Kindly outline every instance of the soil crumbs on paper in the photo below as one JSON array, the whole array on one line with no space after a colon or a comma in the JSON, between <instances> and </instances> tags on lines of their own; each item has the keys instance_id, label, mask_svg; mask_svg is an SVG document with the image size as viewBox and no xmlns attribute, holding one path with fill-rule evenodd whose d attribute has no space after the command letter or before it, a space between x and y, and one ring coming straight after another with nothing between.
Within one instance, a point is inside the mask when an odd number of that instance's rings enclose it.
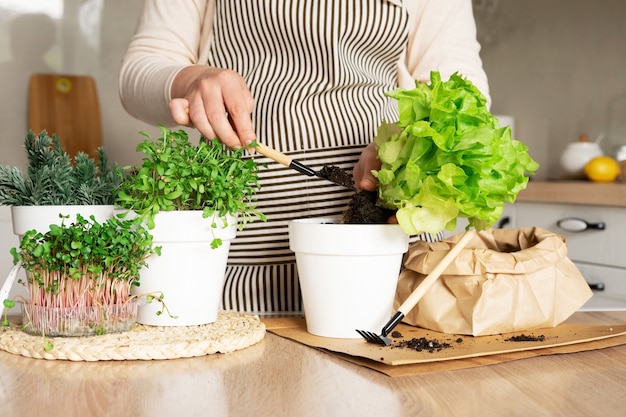
<instances>
[{"instance_id":1,"label":"soil crumbs on paper","mask_svg":"<svg viewBox=\"0 0 626 417\"><path fill-rule=\"evenodd\" d=\"M395 347L408 348L419 352L426 351L431 353L453 347L450 343L445 342L441 343L436 339L429 339L422 337L420 338L415 338L407 340L400 341Z\"/></svg>"},{"instance_id":2,"label":"soil crumbs on paper","mask_svg":"<svg viewBox=\"0 0 626 417\"><path fill-rule=\"evenodd\" d=\"M505 341L516 342L541 341L545 341L545 336L543 335L535 336L531 335L521 334L522 335L513 336L509 338L505 339Z\"/></svg>"},{"instance_id":3,"label":"soil crumbs on paper","mask_svg":"<svg viewBox=\"0 0 626 417\"><path fill-rule=\"evenodd\" d=\"M452 343L440 342L436 339L429 339L425 337L421 337L419 338L415 338L398 341L392 344L391 348L406 348L420 352L427 351L430 353L453 347ZM395 330L391 335L394 338L401 338L402 334ZM463 339L459 337L456 339L456 343L462 343Z\"/></svg>"},{"instance_id":4,"label":"soil crumbs on paper","mask_svg":"<svg viewBox=\"0 0 626 417\"><path fill-rule=\"evenodd\" d=\"M418 352L427 352L431 353L438 352L444 349L453 348L453 344L448 342L441 342L436 339L429 339L425 337L421 337L404 340L393 340L390 348L402 348L414 350ZM504 341L513 342L545 341L545 335L540 335L536 336L532 335L521 334L504 339ZM398 331L394 331L389 335L394 339L400 339L404 336ZM462 337L458 337L453 341L457 344L461 344L465 341ZM448 341L452 341L452 339L447 339Z\"/></svg>"}]
</instances>

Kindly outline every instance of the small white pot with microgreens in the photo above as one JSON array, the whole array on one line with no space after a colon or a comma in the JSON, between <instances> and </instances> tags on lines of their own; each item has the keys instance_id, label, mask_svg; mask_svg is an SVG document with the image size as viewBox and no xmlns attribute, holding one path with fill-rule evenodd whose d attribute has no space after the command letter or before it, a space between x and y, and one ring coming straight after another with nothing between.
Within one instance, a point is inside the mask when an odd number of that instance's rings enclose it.
<instances>
[{"instance_id":1,"label":"small white pot with microgreens","mask_svg":"<svg viewBox=\"0 0 626 417\"><path fill-rule=\"evenodd\" d=\"M253 159L244 157L245 149L228 150L216 140L200 138L197 145L191 143L184 130L172 131L161 126L161 137L153 140L148 133L142 132L147 138L138 145L137 151L144 154L142 165L131 169L119 189L117 204L128 212L143 219L154 239L154 244L161 248L161 256L150 258L141 273L141 287L135 289L136 293L161 294L171 314L163 314L162 305L148 297L146 305L140 305L137 322L148 325L183 326L207 324L216 320L221 301L230 242L236 237L236 231L255 219L265 220L265 216L256 209L256 193L258 189L258 166Z\"/></svg>"}]
</instances>

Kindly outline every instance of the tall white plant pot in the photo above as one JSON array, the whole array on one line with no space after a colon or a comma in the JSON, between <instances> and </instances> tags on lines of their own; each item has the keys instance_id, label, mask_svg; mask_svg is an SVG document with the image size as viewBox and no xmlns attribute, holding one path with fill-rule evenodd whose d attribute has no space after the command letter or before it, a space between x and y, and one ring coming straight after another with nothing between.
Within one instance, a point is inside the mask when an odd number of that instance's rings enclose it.
<instances>
[{"instance_id":1,"label":"tall white plant pot","mask_svg":"<svg viewBox=\"0 0 626 417\"><path fill-rule=\"evenodd\" d=\"M403 256L408 249L409 237L398 225L352 224L340 224L337 218L294 219L289 225L290 247L295 253L303 300L307 331L318 336L341 338L360 338L355 329L374 331L378 333L390 318Z\"/></svg>"},{"instance_id":2,"label":"tall white plant pot","mask_svg":"<svg viewBox=\"0 0 626 417\"><path fill-rule=\"evenodd\" d=\"M222 219L202 218L202 211L171 211L158 213L155 219L155 228L150 231L154 239L154 246L162 247L160 256L152 255L147 261L147 266L140 271L140 286L133 289L134 294L164 294L163 300L171 315L166 311L161 314L156 314L163 308L159 302L154 301L139 306L137 322L142 324L160 326L186 326L207 324L216 321L224 285L226 265L231 241L236 237L236 217L229 216L227 220L228 226L224 228ZM210 248L213 237L220 237L223 241L222 245L215 249ZM215 222L216 228L210 226Z\"/></svg>"}]
</instances>

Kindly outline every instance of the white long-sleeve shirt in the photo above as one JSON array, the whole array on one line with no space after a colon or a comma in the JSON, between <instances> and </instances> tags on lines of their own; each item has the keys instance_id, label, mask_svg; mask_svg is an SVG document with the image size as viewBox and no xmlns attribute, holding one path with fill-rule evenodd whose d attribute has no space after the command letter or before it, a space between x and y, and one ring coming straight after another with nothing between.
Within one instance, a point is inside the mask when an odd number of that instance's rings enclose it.
<instances>
[{"instance_id":1,"label":"white long-sleeve shirt","mask_svg":"<svg viewBox=\"0 0 626 417\"><path fill-rule=\"evenodd\" d=\"M170 88L175 75L185 66L206 63L210 45L213 39L213 26L216 0L146 0L135 32L124 59L119 80L120 96L127 111L135 117L152 124L173 124L168 105L171 98ZM476 30L471 0L382 0L405 7L408 18L408 38L404 52L397 63L397 83L399 87L412 88L415 80L429 81L431 69L440 71L444 80L456 70L469 79L489 98L488 83L479 54L480 46L476 39Z\"/></svg>"}]
</instances>

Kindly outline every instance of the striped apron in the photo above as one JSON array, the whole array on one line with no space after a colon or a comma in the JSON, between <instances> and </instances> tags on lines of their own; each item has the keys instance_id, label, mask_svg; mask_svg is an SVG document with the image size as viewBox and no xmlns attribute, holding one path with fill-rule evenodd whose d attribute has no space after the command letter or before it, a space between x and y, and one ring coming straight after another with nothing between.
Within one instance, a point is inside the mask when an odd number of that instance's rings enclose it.
<instances>
[{"instance_id":1,"label":"striped apron","mask_svg":"<svg viewBox=\"0 0 626 417\"><path fill-rule=\"evenodd\" d=\"M243 76L255 99L255 110L252 116L258 140L318 170L325 165L337 165L351 172L363 148L373 140L378 125L384 120L397 120L397 105L384 94L397 86L396 66L407 41L407 15L403 7L381 0L217 0L208 65L232 69ZM223 298L223 308L256 313L301 313L302 307L294 254L289 248L288 221L295 218L339 215L345 210L352 193L323 180L305 176L263 157L258 157L258 162L267 165L260 173L259 209L267 216L267 222L248 223L231 245Z\"/></svg>"}]
</instances>

